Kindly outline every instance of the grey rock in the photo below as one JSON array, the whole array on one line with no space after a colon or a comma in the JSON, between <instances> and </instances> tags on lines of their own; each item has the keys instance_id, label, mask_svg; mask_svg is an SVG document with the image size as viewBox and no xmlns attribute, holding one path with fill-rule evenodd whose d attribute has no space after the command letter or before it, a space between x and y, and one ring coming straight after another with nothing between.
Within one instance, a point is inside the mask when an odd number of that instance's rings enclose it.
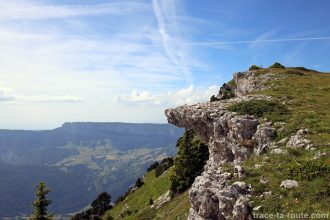
<instances>
[{"instance_id":1,"label":"grey rock","mask_svg":"<svg viewBox=\"0 0 330 220\"><path fill-rule=\"evenodd\" d=\"M272 194L272 192L270 191L266 191L268 192L263 192L262 195L262 197L266 198L271 196Z\"/></svg>"},{"instance_id":2,"label":"grey rock","mask_svg":"<svg viewBox=\"0 0 330 220\"><path fill-rule=\"evenodd\" d=\"M232 174L224 171L222 168L225 163L232 163L235 167L234 175L238 177L240 180L244 179L244 169L240 164L256 151L259 154L266 152L269 147L273 145L272 141L276 135L276 130L272 127L271 123L265 123L259 126L260 120L250 115L238 115L237 113L228 111L226 107L231 104L237 102L255 99L262 99L271 100L271 97L260 95L248 95L249 92L264 88L262 83L270 79L274 79L275 75L270 73L257 77L254 71L247 71L249 72L233 74L236 85L235 92L235 98L228 99L224 96L225 87L218 95L213 97L211 102L201 103L189 106L186 105L175 108L167 109L165 112L169 123L188 129L192 129L199 138L209 145L209 159L204 167L204 171L200 176L196 177L189 192L191 207L188 220L221 219L252 219L252 210L249 204L249 200L251 191L251 186L242 181L238 181L230 185L227 180L232 178Z\"/></svg>"},{"instance_id":3,"label":"grey rock","mask_svg":"<svg viewBox=\"0 0 330 220\"><path fill-rule=\"evenodd\" d=\"M299 185L297 181L293 180L285 180L281 182L280 187L286 188L289 189L298 187L298 185Z\"/></svg>"},{"instance_id":4,"label":"grey rock","mask_svg":"<svg viewBox=\"0 0 330 220\"><path fill-rule=\"evenodd\" d=\"M314 155L313 159L316 160L320 159L324 157L326 157L326 153L324 152L320 153L322 152L318 152Z\"/></svg>"},{"instance_id":5,"label":"grey rock","mask_svg":"<svg viewBox=\"0 0 330 220\"><path fill-rule=\"evenodd\" d=\"M313 146L313 144L311 144L311 140L306 139L305 136L308 132L308 129L300 129L295 135L291 136L288 142L287 143L287 147L292 148L300 148L311 149Z\"/></svg>"},{"instance_id":6,"label":"grey rock","mask_svg":"<svg viewBox=\"0 0 330 220\"><path fill-rule=\"evenodd\" d=\"M265 184L269 182L268 178L264 176L261 176L260 179L260 183Z\"/></svg>"},{"instance_id":7,"label":"grey rock","mask_svg":"<svg viewBox=\"0 0 330 220\"><path fill-rule=\"evenodd\" d=\"M171 200L170 192L168 189L168 191L156 199L153 205L151 205L151 208L155 208L158 209L165 205L167 203Z\"/></svg>"},{"instance_id":8,"label":"grey rock","mask_svg":"<svg viewBox=\"0 0 330 220\"><path fill-rule=\"evenodd\" d=\"M238 165L234 167L234 177L235 175L239 178L237 179L243 179L245 176L245 172L242 166Z\"/></svg>"},{"instance_id":9,"label":"grey rock","mask_svg":"<svg viewBox=\"0 0 330 220\"><path fill-rule=\"evenodd\" d=\"M266 123L262 125L259 125L255 134L254 137L255 142L258 144L258 148L256 150L256 154L259 155L266 152L269 147L270 147L272 143L271 142L276 136L276 129L271 127L271 124L267 123Z\"/></svg>"},{"instance_id":10,"label":"grey rock","mask_svg":"<svg viewBox=\"0 0 330 220\"><path fill-rule=\"evenodd\" d=\"M279 148L275 149L273 149L269 152L272 154L282 154L286 153L286 151Z\"/></svg>"}]
</instances>

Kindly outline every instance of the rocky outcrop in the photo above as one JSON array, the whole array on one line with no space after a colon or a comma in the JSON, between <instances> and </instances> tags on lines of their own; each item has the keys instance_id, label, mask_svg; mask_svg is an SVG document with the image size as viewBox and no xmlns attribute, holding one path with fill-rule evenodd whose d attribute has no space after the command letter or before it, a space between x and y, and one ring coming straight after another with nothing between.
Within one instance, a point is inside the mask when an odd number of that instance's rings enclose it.
<instances>
[{"instance_id":1,"label":"rocky outcrop","mask_svg":"<svg viewBox=\"0 0 330 220\"><path fill-rule=\"evenodd\" d=\"M244 179L244 169L239 165L253 153L261 154L268 150L271 146L271 142L276 135L276 130L268 123L261 124L258 118L248 115L239 115L233 112L226 110L226 106L234 102L250 100L256 98L258 99L266 97L248 95L248 93L255 90L262 89L262 82L270 78L272 74L264 74L261 81L255 78L256 74L253 70L245 73L238 73L234 75L235 84L235 98L227 99L223 94L228 88L223 87L217 96L212 98L210 102L188 106L187 105L165 110L168 122L177 126L193 130L202 140L208 144L210 156L208 161L201 176L196 177L189 193L191 207L188 219L192 220L207 219L252 219L251 208L249 205L249 200L251 187L243 182L235 182L229 185L229 180L235 176L239 180ZM226 172L222 166L226 163L230 163L235 167L234 174Z\"/></svg>"},{"instance_id":2,"label":"rocky outcrop","mask_svg":"<svg viewBox=\"0 0 330 220\"><path fill-rule=\"evenodd\" d=\"M151 208L155 208L158 209L165 205L167 203L171 200L170 190L168 190L168 191L156 199L153 205L151 205Z\"/></svg>"},{"instance_id":3,"label":"rocky outcrop","mask_svg":"<svg viewBox=\"0 0 330 220\"><path fill-rule=\"evenodd\" d=\"M232 85L224 83L220 88L218 95L216 96L213 95L210 99L211 102L216 101L218 101L228 99L235 97L235 93L236 85Z\"/></svg>"},{"instance_id":4,"label":"rocky outcrop","mask_svg":"<svg viewBox=\"0 0 330 220\"><path fill-rule=\"evenodd\" d=\"M262 74L256 71L249 71L245 72L239 72L234 74L234 80L236 85L235 96L244 96L253 91L265 89L264 83L267 81L280 77L280 76L270 72Z\"/></svg>"},{"instance_id":5,"label":"rocky outcrop","mask_svg":"<svg viewBox=\"0 0 330 220\"><path fill-rule=\"evenodd\" d=\"M313 145L311 142L311 140L306 139L306 136L308 132L308 129L300 129L295 135L291 136L288 142L287 143L287 147L292 148L303 148L307 149L314 150Z\"/></svg>"}]
</instances>

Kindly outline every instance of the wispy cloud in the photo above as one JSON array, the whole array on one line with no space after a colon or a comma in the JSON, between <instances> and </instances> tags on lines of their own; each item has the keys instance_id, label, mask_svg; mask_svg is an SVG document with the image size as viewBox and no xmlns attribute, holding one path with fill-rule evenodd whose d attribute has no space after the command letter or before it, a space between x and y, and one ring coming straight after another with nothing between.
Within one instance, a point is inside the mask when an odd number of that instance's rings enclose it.
<instances>
[{"instance_id":1,"label":"wispy cloud","mask_svg":"<svg viewBox=\"0 0 330 220\"><path fill-rule=\"evenodd\" d=\"M133 12L142 12L147 10L148 8L146 4L134 2L125 2L120 1L108 3L95 5L39 5L15 4L8 4L0 3L0 20L21 19L28 19L33 20L37 19L60 18L79 16L102 15L107 14L120 15L127 14Z\"/></svg>"},{"instance_id":2,"label":"wispy cloud","mask_svg":"<svg viewBox=\"0 0 330 220\"><path fill-rule=\"evenodd\" d=\"M172 106L187 104L193 104L199 102L203 102L209 100L210 97L218 92L218 86L211 86L207 89L197 88L191 85L189 87L174 91L169 91L165 93L160 93L154 94L149 91L144 90L140 91L133 90L130 94L123 95L118 97L117 100L120 103L132 105L155 105L167 107Z\"/></svg>"},{"instance_id":3,"label":"wispy cloud","mask_svg":"<svg viewBox=\"0 0 330 220\"><path fill-rule=\"evenodd\" d=\"M173 0L168 0L162 1L156 0L152 0L153 11L156 17L158 23L158 27L159 33L161 37L162 45L166 53L169 58L179 69L183 73L187 79L190 84L191 82L191 75L190 71L186 62L186 52L183 48L179 48L176 46L186 45L190 45L183 42L177 37L171 36L168 30L168 26L171 25L173 30L174 28L177 33L174 35L178 36L181 28L180 28L177 20L176 11L176 2Z\"/></svg>"},{"instance_id":4,"label":"wispy cloud","mask_svg":"<svg viewBox=\"0 0 330 220\"><path fill-rule=\"evenodd\" d=\"M233 41L223 41L203 42L195 42L180 44L173 44L174 47L174 45L179 46L205 46L220 45L224 45L243 44L250 44L254 45L264 43L270 43L283 42L302 41L313 41L330 40L330 36L323 36L319 37L313 37L293 38L283 38L273 39L253 40Z\"/></svg>"},{"instance_id":5,"label":"wispy cloud","mask_svg":"<svg viewBox=\"0 0 330 220\"><path fill-rule=\"evenodd\" d=\"M84 100L80 97L70 96L57 96L45 95L31 96L27 96L19 94L13 93L15 92L11 89L6 87L0 87L0 102L70 102L68 103L75 102L80 102Z\"/></svg>"},{"instance_id":6,"label":"wispy cloud","mask_svg":"<svg viewBox=\"0 0 330 220\"><path fill-rule=\"evenodd\" d=\"M4 87L0 87L0 102L9 101L14 101L16 99L15 95L14 95L12 90L9 88Z\"/></svg>"}]
</instances>

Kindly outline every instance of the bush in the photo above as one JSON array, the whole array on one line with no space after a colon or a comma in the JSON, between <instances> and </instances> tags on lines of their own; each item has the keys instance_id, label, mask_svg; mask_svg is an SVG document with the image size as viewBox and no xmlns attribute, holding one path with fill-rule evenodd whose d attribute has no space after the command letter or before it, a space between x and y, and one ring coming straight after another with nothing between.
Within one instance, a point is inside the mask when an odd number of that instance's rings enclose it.
<instances>
[{"instance_id":1,"label":"bush","mask_svg":"<svg viewBox=\"0 0 330 220\"><path fill-rule=\"evenodd\" d=\"M158 167L159 165L159 164L157 161L152 164L147 168L147 172L148 172Z\"/></svg>"},{"instance_id":2,"label":"bush","mask_svg":"<svg viewBox=\"0 0 330 220\"><path fill-rule=\"evenodd\" d=\"M253 65L249 67L250 72L251 71L254 70L262 69L260 67L256 65Z\"/></svg>"},{"instance_id":3,"label":"bush","mask_svg":"<svg viewBox=\"0 0 330 220\"><path fill-rule=\"evenodd\" d=\"M291 178L297 179L310 181L310 180L321 177L325 175L330 172L330 165L328 164L323 160L324 161L315 160L311 160L309 161L300 161L288 167L287 172L288 176Z\"/></svg>"},{"instance_id":4,"label":"bush","mask_svg":"<svg viewBox=\"0 0 330 220\"><path fill-rule=\"evenodd\" d=\"M286 67L281 64L277 62L274 63L274 64L269 67L270 68L278 68L283 69Z\"/></svg>"},{"instance_id":5,"label":"bush","mask_svg":"<svg viewBox=\"0 0 330 220\"><path fill-rule=\"evenodd\" d=\"M111 195L107 192L102 192L102 193L98 195L98 196L91 204L91 208L87 209L87 210L80 213L78 213L71 218L73 220L85 220L94 219L92 220L100 219L99 217L103 215L107 210L112 209L113 206L111 204Z\"/></svg>"},{"instance_id":6,"label":"bush","mask_svg":"<svg viewBox=\"0 0 330 220\"><path fill-rule=\"evenodd\" d=\"M258 100L249 100L251 101L246 101L240 102L230 105L227 109L231 111L237 112L240 114L246 114L253 115L258 117L280 115L284 115L288 113L288 109L282 104L276 101Z\"/></svg>"},{"instance_id":7,"label":"bush","mask_svg":"<svg viewBox=\"0 0 330 220\"><path fill-rule=\"evenodd\" d=\"M171 191L174 193L181 193L188 189L192 184L196 176L200 175L207 160L209 156L208 146L200 140L195 137L193 131L187 129L183 136L178 140L177 145L179 148L178 155L175 159L173 172L170 178L171 182Z\"/></svg>"},{"instance_id":8,"label":"bush","mask_svg":"<svg viewBox=\"0 0 330 220\"><path fill-rule=\"evenodd\" d=\"M157 177L159 176L167 170L172 166L173 166L173 162L174 163L172 158L170 157L163 159L160 163L155 169L155 176Z\"/></svg>"},{"instance_id":9,"label":"bush","mask_svg":"<svg viewBox=\"0 0 330 220\"><path fill-rule=\"evenodd\" d=\"M140 177L136 180L135 187L139 188L144 184L141 178Z\"/></svg>"}]
</instances>

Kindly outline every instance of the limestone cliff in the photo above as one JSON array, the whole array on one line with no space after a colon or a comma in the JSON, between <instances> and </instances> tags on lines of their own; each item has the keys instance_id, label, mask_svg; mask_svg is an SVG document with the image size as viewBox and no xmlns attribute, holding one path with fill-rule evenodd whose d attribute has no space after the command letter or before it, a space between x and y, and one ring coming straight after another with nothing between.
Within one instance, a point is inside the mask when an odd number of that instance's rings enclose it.
<instances>
[{"instance_id":1,"label":"limestone cliff","mask_svg":"<svg viewBox=\"0 0 330 220\"><path fill-rule=\"evenodd\" d=\"M194 220L205 219L252 219L251 210L249 203L249 195L252 187L241 181L237 181L231 184L229 183L234 174L225 171L223 165L228 162L235 166L235 174L240 178L244 177L244 172L240 164L252 154L260 152L270 145L272 139L275 135L275 129L270 127L270 123L262 124L259 119L250 115L239 115L226 109L228 105L234 102L239 102L243 100L258 99L269 99L269 97L263 96L254 96L248 95L249 92L264 88L261 83L275 76L270 73L258 78L252 70L248 72L234 74L235 85L220 90L221 93L229 88L233 92L235 97L228 99L213 98L210 102L188 106L187 105L166 110L165 113L168 119L168 122L177 126L194 130L199 137L208 144L209 148L210 156L208 161L201 176L197 177L189 193L191 207L188 219ZM216 97L224 97L222 93Z\"/></svg>"}]
</instances>

